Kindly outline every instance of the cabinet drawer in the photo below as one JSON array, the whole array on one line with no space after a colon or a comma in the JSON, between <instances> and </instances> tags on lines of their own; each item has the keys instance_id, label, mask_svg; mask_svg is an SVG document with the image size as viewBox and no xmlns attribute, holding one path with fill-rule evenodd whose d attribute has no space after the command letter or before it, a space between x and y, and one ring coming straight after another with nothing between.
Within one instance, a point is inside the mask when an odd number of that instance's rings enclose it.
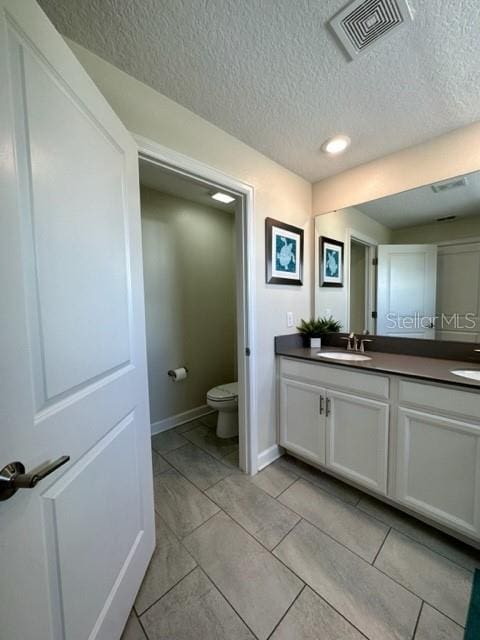
<instances>
[{"instance_id":1,"label":"cabinet drawer","mask_svg":"<svg viewBox=\"0 0 480 640\"><path fill-rule=\"evenodd\" d=\"M329 365L325 365L290 359L281 357L280 362L280 373L282 376L289 377L320 385L325 385L354 392L361 395L365 394L370 396L384 399L388 399L389 395L389 378L373 374L367 374L354 370L349 370L345 367L340 368Z\"/></svg>"},{"instance_id":2,"label":"cabinet drawer","mask_svg":"<svg viewBox=\"0 0 480 640\"><path fill-rule=\"evenodd\" d=\"M446 394L446 387L418 383L405 380L401 380L399 387L399 398L400 404L410 404L418 407L422 407L449 415L453 414L469 418L480 422L480 394L477 392L471 392L459 390L449 386Z\"/></svg>"}]
</instances>

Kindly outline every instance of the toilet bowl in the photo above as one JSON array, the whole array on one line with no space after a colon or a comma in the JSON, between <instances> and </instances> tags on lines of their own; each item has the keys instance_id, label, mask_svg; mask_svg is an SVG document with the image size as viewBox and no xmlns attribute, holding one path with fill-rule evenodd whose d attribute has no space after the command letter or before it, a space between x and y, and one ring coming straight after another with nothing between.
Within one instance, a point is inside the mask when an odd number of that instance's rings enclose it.
<instances>
[{"instance_id":1,"label":"toilet bowl","mask_svg":"<svg viewBox=\"0 0 480 640\"><path fill-rule=\"evenodd\" d=\"M238 435L238 382L234 382L217 386L211 389L207 393L207 404L213 409L218 411L218 415L216 433L218 437L223 438L233 437Z\"/></svg>"}]
</instances>

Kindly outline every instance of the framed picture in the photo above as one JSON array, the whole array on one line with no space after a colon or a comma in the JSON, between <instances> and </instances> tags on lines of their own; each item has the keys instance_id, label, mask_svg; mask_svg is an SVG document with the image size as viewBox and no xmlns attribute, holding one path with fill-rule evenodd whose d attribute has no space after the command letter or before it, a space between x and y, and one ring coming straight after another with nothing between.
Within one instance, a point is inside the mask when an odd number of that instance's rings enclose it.
<instances>
[{"instance_id":1,"label":"framed picture","mask_svg":"<svg viewBox=\"0 0 480 640\"><path fill-rule=\"evenodd\" d=\"M319 241L319 249L320 287L343 287L344 257L344 243L339 241L320 236Z\"/></svg>"},{"instance_id":2,"label":"framed picture","mask_svg":"<svg viewBox=\"0 0 480 640\"><path fill-rule=\"evenodd\" d=\"M304 233L302 229L286 224L270 218L266 218L265 224L266 242L266 283L274 284L302 285L303 277L303 249Z\"/></svg>"}]
</instances>

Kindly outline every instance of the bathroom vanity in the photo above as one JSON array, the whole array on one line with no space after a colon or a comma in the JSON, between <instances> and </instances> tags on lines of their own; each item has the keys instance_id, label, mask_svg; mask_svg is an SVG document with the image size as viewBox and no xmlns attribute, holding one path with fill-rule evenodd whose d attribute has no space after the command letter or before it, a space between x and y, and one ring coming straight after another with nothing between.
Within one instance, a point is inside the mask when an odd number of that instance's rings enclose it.
<instances>
[{"instance_id":1,"label":"bathroom vanity","mask_svg":"<svg viewBox=\"0 0 480 640\"><path fill-rule=\"evenodd\" d=\"M276 339L279 404L279 443L294 455L480 548L480 208L479 203L480 171L331 211L321 211L321 199L316 203L313 317L333 317L346 333L326 335L321 352L305 348L301 336L284 336ZM333 353L340 354L343 360L327 358ZM361 354L363 338L368 353Z\"/></svg>"},{"instance_id":2,"label":"bathroom vanity","mask_svg":"<svg viewBox=\"0 0 480 640\"><path fill-rule=\"evenodd\" d=\"M317 467L444 528L458 537L480 543L480 383L453 375L452 370L474 368L471 364L442 359L375 352L368 352L369 360L357 362L340 362L323 358L317 349L306 349L278 337L276 344L280 410L279 417L279 442L286 450ZM338 348L327 348L322 352L339 352Z\"/></svg>"}]
</instances>

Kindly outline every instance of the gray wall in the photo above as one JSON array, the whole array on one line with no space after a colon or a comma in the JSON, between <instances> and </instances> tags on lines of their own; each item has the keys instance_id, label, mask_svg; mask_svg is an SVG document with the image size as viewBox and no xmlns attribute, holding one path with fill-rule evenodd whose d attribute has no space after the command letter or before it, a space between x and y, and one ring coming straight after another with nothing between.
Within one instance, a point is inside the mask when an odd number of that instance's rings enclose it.
<instances>
[{"instance_id":1,"label":"gray wall","mask_svg":"<svg viewBox=\"0 0 480 640\"><path fill-rule=\"evenodd\" d=\"M235 310L234 215L143 187L141 191L143 252L145 287L147 348L151 418L152 424L161 420L205 404L207 390L219 384L237 380L234 366L236 337ZM185 382L173 383L167 376L168 369L188 365L189 375Z\"/></svg>"}]
</instances>

